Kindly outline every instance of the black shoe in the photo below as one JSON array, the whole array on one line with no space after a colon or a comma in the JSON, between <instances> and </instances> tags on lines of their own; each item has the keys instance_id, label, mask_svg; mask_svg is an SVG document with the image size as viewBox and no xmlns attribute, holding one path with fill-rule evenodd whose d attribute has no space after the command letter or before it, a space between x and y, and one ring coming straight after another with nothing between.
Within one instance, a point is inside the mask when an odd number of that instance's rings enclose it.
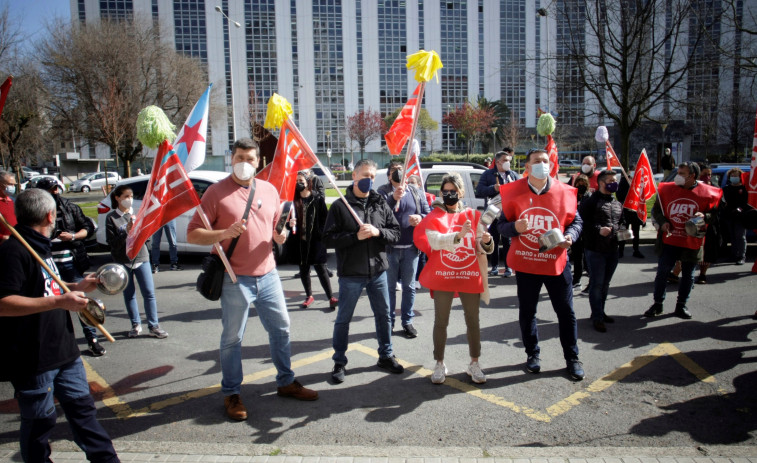
<instances>
[{"instance_id":1,"label":"black shoe","mask_svg":"<svg viewBox=\"0 0 757 463\"><path fill-rule=\"evenodd\" d=\"M343 383L345 379L345 375L346 371L345 369L345 365L340 364L336 363L333 368L331 375L332 380L336 383Z\"/></svg>"},{"instance_id":2,"label":"black shoe","mask_svg":"<svg viewBox=\"0 0 757 463\"><path fill-rule=\"evenodd\" d=\"M104 355L106 352L105 348L96 340L98 339L93 339L88 341L89 351L91 352L92 356L97 357Z\"/></svg>"},{"instance_id":3,"label":"black shoe","mask_svg":"<svg viewBox=\"0 0 757 463\"><path fill-rule=\"evenodd\" d=\"M593 321L593 325L595 330L599 332L604 333L607 331L605 324L603 321Z\"/></svg>"},{"instance_id":4,"label":"black shoe","mask_svg":"<svg viewBox=\"0 0 757 463\"><path fill-rule=\"evenodd\" d=\"M170 270L175 271L180 271L184 268L177 263L172 263L170 266Z\"/></svg>"},{"instance_id":5,"label":"black shoe","mask_svg":"<svg viewBox=\"0 0 757 463\"><path fill-rule=\"evenodd\" d=\"M654 303L644 314L645 317L655 317L661 315L663 312L663 305L660 303Z\"/></svg>"},{"instance_id":6,"label":"black shoe","mask_svg":"<svg viewBox=\"0 0 757 463\"><path fill-rule=\"evenodd\" d=\"M696 281L697 284L706 284L707 282L706 275L699 275Z\"/></svg>"},{"instance_id":7,"label":"black shoe","mask_svg":"<svg viewBox=\"0 0 757 463\"><path fill-rule=\"evenodd\" d=\"M606 323L614 323L615 321L616 320L612 317L605 315L603 317L603 321Z\"/></svg>"},{"instance_id":8,"label":"black shoe","mask_svg":"<svg viewBox=\"0 0 757 463\"><path fill-rule=\"evenodd\" d=\"M298 272L294 274L293 277L294 278L300 278L301 274L302 273Z\"/></svg>"},{"instance_id":9,"label":"black shoe","mask_svg":"<svg viewBox=\"0 0 757 463\"><path fill-rule=\"evenodd\" d=\"M633 252L633 257L642 259L646 257L639 251L637 250Z\"/></svg>"},{"instance_id":10,"label":"black shoe","mask_svg":"<svg viewBox=\"0 0 757 463\"><path fill-rule=\"evenodd\" d=\"M531 373L540 373L540 357L537 355L530 355L527 359L526 366L526 370Z\"/></svg>"},{"instance_id":11,"label":"black shoe","mask_svg":"<svg viewBox=\"0 0 757 463\"><path fill-rule=\"evenodd\" d=\"M402 373L404 371L404 367L398 363L395 356L381 359L378 360L377 365L379 367L388 370L393 373L398 374Z\"/></svg>"},{"instance_id":12,"label":"black shoe","mask_svg":"<svg viewBox=\"0 0 757 463\"><path fill-rule=\"evenodd\" d=\"M334 272L330 269L327 269L327 273L330 278L334 276Z\"/></svg>"},{"instance_id":13,"label":"black shoe","mask_svg":"<svg viewBox=\"0 0 757 463\"><path fill-rule=\"evenodd\" d=\"M154 274L159 272L159 265L152 265L152 273Z\"/></svg>"},{"instance_id":14,"label":"black shoe","mask_svg":"<svg viewBox=\"0 0 757 463\"><path fill-rule=\"evenodd\" d=\"M567 370L570 377L574 380L579 381L584 379L585 375L584 370L582 364L578 359L568 361Z\"/></svg>"},{"instance_id":15,"label":"black shoe","mask_svg":"<svg viewBox=\"0 0 757 463\"><path fill-rule=\"evenodd\" d=\"M417 330L413 327L412 323L407 325L403 326L403 329L405 337L409 339L416 338L417 336Z\"/></svg>"},{"instance_id":16,"label":"black shoe","mask_svg":"<svg viewBox=\"0 0 757 463\"><path fill-rule=\"evenodd\" d=\"M680 318L685 319L690 319L692 318L692 314L690 312L684 304L676 304L676 309L675 307L674 315Z\"/></svg>"},{"instance_id":17,"label":"black shoe","mask_svg":"<svg viewBox=\"0 0 757 463\"><path fill-rule=\"evenodd\" d=\"M624 257L624 251L619 249L618 254L618 258L620 259Z\"/></svg>"},{"instance_id":18,"label":"black shoe","mask_svg":"<svg viewBox=\"0 0 757 463\"><path fill-rule=\"evenodd\" d=\"M672 273L672 272L670 273L669 273L667 277L667 281L670 283L678 283L679 281L679 277Z\"/></svg>"}]
</instances>

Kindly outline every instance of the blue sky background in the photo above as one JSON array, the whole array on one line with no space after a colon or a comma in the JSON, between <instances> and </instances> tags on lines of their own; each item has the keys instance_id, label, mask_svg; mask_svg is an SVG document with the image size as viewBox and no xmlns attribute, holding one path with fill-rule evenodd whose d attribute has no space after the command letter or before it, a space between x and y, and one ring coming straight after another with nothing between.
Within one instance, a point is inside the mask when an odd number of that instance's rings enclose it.
<instances>
[{"instance_id":1,"label":"blue sky background","mask_svg":"<svg viewBox=\"0 0 757 463\"><path fill-rule=\"evenodd\" d=\"M44 35L47 23L52 23L55 18L60 18L69 21L71 17L70 6L70 0L0 0L0 8L8 8L11 19L21 26L22 33L27 40L29 45L32 45L39 41Z\"/></svg>"}]
</instances>

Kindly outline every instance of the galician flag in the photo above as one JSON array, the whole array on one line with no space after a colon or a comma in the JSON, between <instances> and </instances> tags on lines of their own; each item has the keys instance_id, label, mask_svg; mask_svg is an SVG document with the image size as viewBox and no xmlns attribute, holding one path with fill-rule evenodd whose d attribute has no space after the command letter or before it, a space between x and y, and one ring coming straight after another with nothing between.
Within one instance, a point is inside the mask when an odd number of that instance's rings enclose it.
<instances>
[{"instance_id":1,"label":"galician flag","mask_svg":"<svg viewBox=\"0 0 757 463\"><path fill-rule=\"evenodd\" d=\"M178 134L173 146L178 158L183 165L186 172L190 172L203 164L205 159L209 103L209 97L212 86L212 82L196 104Z\"/></svg>"}]
</instances>

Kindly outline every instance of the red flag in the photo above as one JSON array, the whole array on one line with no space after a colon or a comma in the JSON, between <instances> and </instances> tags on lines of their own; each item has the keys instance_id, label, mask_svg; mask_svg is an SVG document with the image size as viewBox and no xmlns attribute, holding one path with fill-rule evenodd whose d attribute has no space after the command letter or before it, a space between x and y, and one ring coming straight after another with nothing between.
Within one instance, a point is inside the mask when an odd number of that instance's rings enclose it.
<instances>
[{"instance_id":1,"label":"red flag","mask_svg":"<svg viewBox=\"0 0 757 463\"><path fill-rule=\"evenodd\" d=\"M273 185L279 193L281 201L293 201L294 195L297 171L311 168L318 160L306 141L292 121L287 120L282 124L280 135L272 162L257 174L256 178L267 181Z\"/></svg>"},{"instance_id":2,"label":"red flag","mask_svg":"<svg viewBox=\"0 0 757 463\"><path fill-rule=\"evenodd\" d=\"M414 174L420 178L421 186L421 190L425 190L423 186L423 178L421 170L420 163L418 156L420 149L420 147L416 139L413 142L413 148L408 159L407 158L406 167L403 183L407 183L407 179Z\"/></svg>"},{"instance_id":3,"label":"red flag","mask_svg":"<svg viewBox=\"0 0 757 463\"><path fill-rule=\"evenodd\" d=\"M3 110L6 99L9 91L12 84L12 76L9 76L0 87L0 116Z\"/></svg>"},{"instance_id":4,"label":"red flag","mask_svg":"<svg viewBox=\"0 0 757 463\"><path fill-rule=\"evenodd\" d=\"M178 156L169 142L165 141L160 145L156 155L151 175L144 198L126 242L126 252L129 259L134 259L144 244L159 228L188 210L199 205L200 200Z\"/></svg>"},{"instance_id":5,"label":"red flag","mask_svg":"<svg viewBox=\"0 0 757 463\"><path fill-rule=\"evenodd\" d=\"M747 186L748 198L748 204L757 209L757 119L756 117L752 151L751 158L751 169L749 173L744 175L748 177L748 181L743 183Z\"/></svg>"},{"instance_id":6,"label":"red flag","mask_svg":"<svg viewBox=\"0 0 757 463\"><path fill-rule=\"evenodd\" d=\"M420 103L418 97L420 90L422 84L419 84L413 93L413 95L402 109L389 130L385 135L387 146L391 155L399 155L411 134L413 123L416 116L416 112L420 110Z\"/></svg>"},{"instance_id":7,"label":"red flag","mask_svg":"<svg viewBox=\"0 0 757 463\"><path fill-rule=\"evenodd\" d=\"M547 134L548 143L545 149L547 151L551 168L550 173L551 177L557 178L559 170L559 162L558 151L556 145L552 136Z\"/></svg>"},{"instance_id":8,"label":"red flag","mask_svg":"<svg viewBox=\"0 0 757 463\"><path fill-rule=\"evenodd\" d=\"M607 170L611 170L613 167L617 167L622 168L621 164L609 141L609 140L605 142L606 146L606 152Z\"/></svg>"},{"instance_id":9,"label":"red flag","mask_svg":"<svg viewBox=\"0 0 757 463\"><path fill-rule=\"evenodd\" d=\"M654 182L653 172L644 148L636 165L636 169L628 193L624 202L623 207L637 212L638 217L642 222L646 222L647 218L647 214L646 201L652 197L656 192L656 188Z\"/></svg>"}]
</instances>

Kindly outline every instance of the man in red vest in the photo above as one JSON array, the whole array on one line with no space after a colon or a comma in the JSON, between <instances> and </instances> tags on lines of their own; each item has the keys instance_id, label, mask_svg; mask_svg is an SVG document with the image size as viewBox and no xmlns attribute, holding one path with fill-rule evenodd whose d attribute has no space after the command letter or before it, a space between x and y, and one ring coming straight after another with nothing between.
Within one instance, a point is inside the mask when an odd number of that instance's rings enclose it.
<instances>
[{"instance_id":1,"label":"man in red vest","mask_svg":"<svg viewBox=\"0 0 757 463\"><path fill-rule=\"evenodd\" d=\"M684 319L693 318L686 305L694 283L693 276L696 265L703 257L704 232L701 237L688 235L685 226L686 222L695 217L705 217L705 222L709 222L711 216L715 213L722 196L722 189L697 182L701 168L695 163L687 162L679 165L674 182L663 182L658 187L658 196L651 213L659 226L662 242L662 247L659 254L658 267L654 283L654 303L643 315L647 317L655 317L663 314L663 302L665 298L667 277L677 260L681 261L682 271L674 315Z\"/></svg>"},{"instance_id":2,"label":"man in red vest","mask_svg":"<svg viewBox=\"0 0 757 463\"><path fill-rule=\"evenodd\" d=\"M573 186L578 175L585 174L589 179L589 191L593 193L598 189L598 177L601 171L596 169L596 161L594 157L589 155L584 157L582 161L581 170L572 175L568 183L569 185Z\"/></svg>"},{"instance_id":3,"label":"man in red vest","mask_svg":"<svg viewBox=\"0 0 757 463\"><path fill-rule=\"evenodd\" d=\"M546 151L538 149L529 151L526 157L526 169L527 177L501 186L502 214L498 222L498 230L503 236L512 238L511 245L507 258L508 265L516 271L516 280L519 303L519 322L527 356L526 371L533 373L540 372L540 352L536 319L536 310L541 288L545 285L558 318L560 339L570 378L581 381L584 377L584 370L578 356L576 319L573 308L572 275L567 259L567 249L579 238L582 228L582 221L577 211L576 190L549 176L550 170L549 157ZM555 248L541 253L539 239L545 232L558 228L567 238Z\"/></svg>"}]
</instances>

